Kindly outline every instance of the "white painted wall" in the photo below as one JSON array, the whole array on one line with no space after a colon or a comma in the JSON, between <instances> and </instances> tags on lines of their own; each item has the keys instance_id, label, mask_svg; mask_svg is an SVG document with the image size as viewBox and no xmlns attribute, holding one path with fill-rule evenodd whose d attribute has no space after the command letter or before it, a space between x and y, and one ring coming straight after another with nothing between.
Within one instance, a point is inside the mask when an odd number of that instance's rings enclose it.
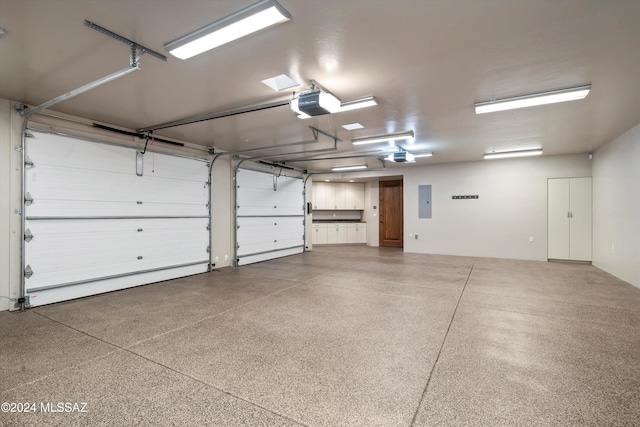
<instances>
[{"instance_id":1,"label":"white painted wall","mask_svg":"<svg viewBox=\"0 0 640 427\"><path fill-rule=\"evenodd\" d=\"M405 252L537 260L547 260L547 178L591 176L591 165L587 154L580 155L498 160L408 168L404 169L404 248ZM432 185L432 219L418 219L418 185ZM478 200L452 200L452 195L470 195L479 194ZM409 237L409 233L419 236L418 240ZM535 239L529 242L530 235Z\"/></svg>"},{"instance_id":2,"label":"white painted wall","mask_svg":"<svg viewBox=\"0 0 640 427\"><path fill-rule=\"evenodd\" d=\"M376 247L379 246L379 184L377 179L365 183L365 209L363 213L363 219L367 224L367 245Z\"/></svg>"},{"instance_id":3,"label":"white painted wall","mask_svg":"<svg viewBox=\"0 0 640 427\"><path fill-rule=\"evenodd\" d=\"M6 310L13 307L12 299L19 297L20 290L21 256L21 217L13 212L21 207L21 154L14 149L21 145L20 136L21 119L14 112L10 101L0 99L0 310Z\"/></svg>"},{"instance_id":4,"label":"white painted wall","mask_svg":"<svg viewBox=\"0 0 640 427\"><path fill-rule=\"evenodd\" d=\"M633 128L599 149L594 154L593 166L594 226L593 264L602 269L640 288L640 197L640 124Z\"/></svg>"},{"instance_id":5,"label":"white painted wall","mask_svg":"<svg viewBox=\"0 0 640 427\"><path fill-rule=\"evenodd\" d=\"M305 250L312 250L313 248L312 240L313 224L313 211L311 214L307 213L306 206L306 202L312 202L313 183L311 178L309 178L306 183L305 188Z\"/></svg>"},{"instance_id":6,"label":"white painted wall","mask_svg":"<svg viewBox=\"0 0 640 427\"><path fill-rule=\"evenodd\" d=\"M232 244L233 236L234 219L232 206L233 204L233 185L232 183L233 173L229 156L222 156L215 161L212 170L212 184L211 188L212 214L211 246L212 252L212 258L216 269L231 265L233 256Z\"/></svg>"}]
</instances>

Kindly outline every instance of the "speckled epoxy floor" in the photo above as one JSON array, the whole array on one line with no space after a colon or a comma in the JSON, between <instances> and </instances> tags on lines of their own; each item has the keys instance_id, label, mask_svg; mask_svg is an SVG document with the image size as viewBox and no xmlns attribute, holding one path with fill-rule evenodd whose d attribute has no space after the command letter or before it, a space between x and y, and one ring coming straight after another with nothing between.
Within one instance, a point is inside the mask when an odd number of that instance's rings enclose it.
<instances>
[{"instance_id":1,"label":"speckled epoxy floor","mask_svg":"<svg viewBox=\"0 0 640 427\"><path fill-rule=\"evenodd\" d=\"M0 402L30 403L29 413L0 413L0 426L66 425L357 426L640 425L640 290L588 265L408 254L398 250L358 247L322 247L305 254L239 268L226 268L215 272L14 313L0 312ZM83 412L53 412L57 403L86 403Z\"/></svg>"}]
</instances>

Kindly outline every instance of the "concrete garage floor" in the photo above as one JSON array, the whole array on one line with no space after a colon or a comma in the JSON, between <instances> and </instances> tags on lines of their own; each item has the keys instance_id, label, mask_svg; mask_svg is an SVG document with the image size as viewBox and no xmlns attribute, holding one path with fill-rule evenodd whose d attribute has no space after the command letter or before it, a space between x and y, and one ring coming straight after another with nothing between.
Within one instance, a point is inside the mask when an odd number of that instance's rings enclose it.
<instances>
[{"instance_id":1,"label":"concrete garage floor","mask_svg":"<svg viewBox=\"0 0 640 427\"><path fill-rule=\"evenodd\" d=\"M215 272L34 309L21 313L0 312L0 402L36 403L36 413L0 413L1 426L51 425L84 425L357 426L640 425L640 290L588 265L408 254L397 250L360 247L317 247L313 252L240 268L226 268ZM57 403L87 403L83 413L43 413L48 401L55 410Z\"/></svg>"}]
</instances>

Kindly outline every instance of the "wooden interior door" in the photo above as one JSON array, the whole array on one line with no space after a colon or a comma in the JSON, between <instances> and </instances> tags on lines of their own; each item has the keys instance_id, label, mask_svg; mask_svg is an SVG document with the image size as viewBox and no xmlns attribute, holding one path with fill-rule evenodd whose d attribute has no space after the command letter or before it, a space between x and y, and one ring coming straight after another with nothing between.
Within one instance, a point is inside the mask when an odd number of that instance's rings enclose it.
<instances>
[{"instance_id":1,"label":"wooden interior door","mask_svg":"<svg viewBox=\"0 0 640 427\"><path fill-rule=\"evenodd\" d=\"M379 245L382 247L403 247L403 180L397 180L395 181L379 181L380 218L379 229Z\"/></svg>"}]
</instances>

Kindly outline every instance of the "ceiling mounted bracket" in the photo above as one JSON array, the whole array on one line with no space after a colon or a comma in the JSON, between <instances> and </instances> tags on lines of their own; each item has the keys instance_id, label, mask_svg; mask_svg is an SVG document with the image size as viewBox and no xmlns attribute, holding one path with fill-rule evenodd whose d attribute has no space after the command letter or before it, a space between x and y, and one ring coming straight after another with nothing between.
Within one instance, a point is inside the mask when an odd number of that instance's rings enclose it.
<instances>
[{"instance_id":1,"label":"ceiling mounted bracket","mask_svg":"<svg viewBox=\"0 0 640 427\"><path fill-rule=\"evenodd\" d=\"M108 36L117 40L130 46L130 66L135 67L142 55L146 53L159 59L166 62L167 61L167 57L155 51L117 34L99 25L85 19L84 24L88 27Z\"/></svg>"},{"instance_id":2,"label":"ceiling mounted bracket","mask_svg":"<svg viewBox=\"0 0 640 427\"><path fill-rule=\"evenodd\" d=\"M334 140L335 143L342 142L342 139L338 138L338 137L318 129L312 126L309 126L313 133L315 141L316 140L318 139L318 134L321 134L326 136Z\"/></svg>"},{"instance_id":3,"label":"ceiling mounted bracket","mask_svg":"<svg viewBox=\"0 0 640 427\"><path fill-rule=\"evenodd\" d=\"M321 90L322 92L330 94L334 96L335 98L335 95L315 80L313 79L311 79L311 90L313 91L317 90Z\"/></svg>"}]
</instances>

